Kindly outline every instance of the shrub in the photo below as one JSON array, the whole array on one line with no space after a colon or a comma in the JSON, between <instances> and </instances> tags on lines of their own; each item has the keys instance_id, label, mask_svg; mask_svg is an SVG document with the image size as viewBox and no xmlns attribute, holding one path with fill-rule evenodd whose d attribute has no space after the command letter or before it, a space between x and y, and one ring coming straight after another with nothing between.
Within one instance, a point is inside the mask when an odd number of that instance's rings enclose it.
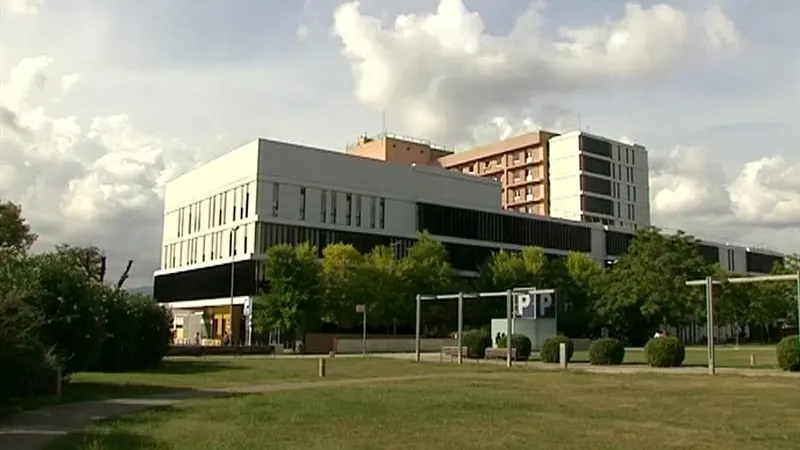
<instances>
[{"instance_id":1,"label":"shrub","mask_svg":"<svg viewBox=\"0 0 800 450\"><path fill-rule=\"evenodd\" d=\"M485 355L485 349L492 346L492 340L489 333L483 330L469 330L471 331L464 332L462 338L462 345L467 346L467 356L470 358L483 358Z\"/></svg>"},{"instance_id":2,"label":"shrub","mask_svg":"<svg viewBox=\"0 0 800 450\"><path fill-rule=\"evenodd\" d=\"M647 364L653 367L678 367L683 363L685 356L685 349L684 345L677 337L671 336L661 336L649 340L645 346L645 353Z\"/></svg>"},{"instance_id":3,"label":"shrub","mask_svg":"<svg viewBox=\"0 0 800 450\"><path fill-rule=\"evenodd\" d=\"M132 294L107 287L104 298L105 320L105 339L96 369L103 371L119 371L148 368L160 362L167 353L171 339L170 313L149 297L137 294Z\"/></svg>"},{"instance_id":4,"label":"shrub","mask_svg":"<svg viewBox=\"0 0 800 450\"><path fill-rule=\"evenodd\" d=\"M777 345L776 348L776 354L779 365L783 370L795 372L800 371L800 358L798 358L798 336L796 335L784 337Z\"/></svg>"},{"instance_id":5,"label":"shrub","mask_svg":"<svg viewBox=\"0 0 800 450\"><path fill-rule=\"evenodd\" d=\"M152 297L136 295L133 301L138 303L138 320L147 326L139 328L138 341L136 347L135 364L136 368L147 368L158 364L168 353L172 337L172 331L171 327L172 317L170 311L157 303Z\"/></svg>"},{"instance_id":6,"label":"shrub","mask_svg":"<svg viewBox=\"0 0 800 450\"><path fill-rule=\"evenodd\" d=\"M552 336L544 340L540 350L540 355L543 362L548 363L560 363L560 344L565 343L566 345L567 361L571 360L574 353L574 344L570 339L564 336Z\"/></svg>"},{"instance_id":7,"label":"shrub","mask_svg":"<svg viewBox=\"0 0 800 450\"><path fill-rule=\"evenodd\" d=\"M517 348L517 355L518 359L522 360L526 360L529 358L532 351L532 344L530 338L527 336L519 334L514 334L512 337L512 348ZM503 348L507 348L507 338L508 337L504 336L499 339L498 347Z\"/></svg>"},{"instance_id":8,"label":"shrub","mask_svg":"<svg viewBox=\"0 0 800 450\"><path fill-rule=\"evenodd\" d=\"M42 320L37 311L16 295L0 294L0 366L0 408L14 401L45 394L53 394L55 390L56 372L57 362L51 351L40 341L39 336Z\"/></svg>"},{"instance_id":9,"label":"shrub","mask_svg":"<svg viewBox=\"0 0 800 450\"><path fill-rule=\"evenodd\" d=\"M603 338L593 341L589 348L589 362L593 365L619 365L624 361L625 351L624 345L620 340L612 338Z\"/></svg>"}]
</instances>

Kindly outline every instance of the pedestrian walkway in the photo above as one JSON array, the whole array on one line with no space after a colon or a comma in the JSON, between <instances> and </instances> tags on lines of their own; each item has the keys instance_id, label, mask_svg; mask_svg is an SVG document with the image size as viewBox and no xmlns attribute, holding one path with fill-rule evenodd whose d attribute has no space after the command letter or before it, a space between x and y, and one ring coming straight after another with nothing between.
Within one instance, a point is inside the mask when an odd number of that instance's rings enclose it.
<instances>
[{"instance_id":1,"label":"pedestrian walkway","mask_svg":"<svg viewBox=\"0 0 800 450\"><path fill-rule=\"evenodd\" d=\"M123 398L58 405L24 412L14 417L10 421L0 424L0 450L37 450L59 437L83 429L96 421L121 415L134 413L150 408L172 405L187 400L217 398L240 394L251 394L331 387L341 387L458 376L462 374L435 374L431 375L382 377L305 382L266 384L213 389L203 389L184 391L161 395L132 398Z\"/></svg>"}]
</instances>

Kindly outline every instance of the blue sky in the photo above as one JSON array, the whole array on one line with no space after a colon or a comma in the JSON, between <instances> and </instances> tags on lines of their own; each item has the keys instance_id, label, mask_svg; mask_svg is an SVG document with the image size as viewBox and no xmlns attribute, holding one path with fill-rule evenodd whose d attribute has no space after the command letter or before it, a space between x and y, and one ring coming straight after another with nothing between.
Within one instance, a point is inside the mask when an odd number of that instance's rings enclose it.
<instances>
[{"instance_id":1,"label":"blue sky","mask_svg":"<svg viewBox=\"0 0 800 450\"><path fill-rule=\"evenodd\" d=\"M800 15L800 1L703 0L641 1L634 11L618 0L564 0L537 3L534 28L518 21L533 5L529 1L444 0L445 10L434 18L439 0L363 0L357 9L340 1L216 0L125 1L73 0L0 0L5 7L0 23L0 95L0 105L11 110L33 131L27 137L0 135L0 194L22 202L47 244L69 239L117 247L118 254L141 253L140 279L157 264L161 185L169 177L258 135L340 149L362 132L379 132L384 108L390 130L463 147L526 129L525 122L565 131L580 124L598 134L634 140L650 148L653 163L651 195L656 223L701 234L798 250L796 226L800 216L797 145L791 131L800 118L800 58L795 25ZM114 233L134 211L141 217L140 244L119 245ZM397 16L414 14L399 36L395 27ZM80 73L79 80L65 92L63 76ZM12 73L25 60L29 65Z\"/></svg>"}]
</instances>

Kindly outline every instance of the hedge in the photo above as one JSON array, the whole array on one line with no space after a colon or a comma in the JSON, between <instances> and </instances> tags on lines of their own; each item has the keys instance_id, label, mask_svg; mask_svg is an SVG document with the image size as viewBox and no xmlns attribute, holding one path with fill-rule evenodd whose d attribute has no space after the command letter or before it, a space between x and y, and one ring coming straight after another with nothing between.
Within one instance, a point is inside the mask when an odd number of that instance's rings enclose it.
<instances>
[{"instance_id":1,"label":"hedge","mask_svg":"<svg viewBox=\"0 0 800 450\"><path fill-rule=\"evenodd\" d=\"M791 335L783 338L776 346L776 354L779 366L782 370L795 372L800 371L800 358L798 358L798 335Z\"/></svg>"},{"instance_id":2,"label":"hedge","mask_svg":"<svg viewBox=\"0 0 800 450\"><path fill-rule=\"evenodd\" d=\"M492 340L489 333L484 330L471 330L463 333L462 340L462 345L467 347L467 356L470 358L474 358L478 359L485 357L485 349L492 346Z\"/></svg>"},{"instance_id":3,"label":"hedge","mask_svg":"<svg viewBox=\"0 0 800 450\"><path fill-rule=\"evenodd\" d=\"M650 339L645 346L645 353L647 364L653 367L678 367L683 363L685 356L685 348L683 342L676 337L672 336L661 336Z\"/></svg>"},{"instance_id":4,"label":"hedge","mask_svg":"<svg viewBox=\"0 0 800 450\"><path fill-rule=\"evenodd\" d=\"M521 360L527 360L530 356L532 352L532 343L529 337L521 334L514 334L512 337L512 347L517 349L517 358ZM502 335L498 343L498 347L503 348L507 348L507 337Z\"/></svg>"},{"instance_id":5,"label":"hedge","mask_svg":"<svg viewBox=\"0 0 800 450\"><path fill-rule=\"evenodd\" d=\"M560 336L552 336L546 339L541 346L540 353L541 360L546 363L560 363L560 344L565 343L566 345L567 361L570 361L574 353L574 344L570 339L564 336Z\"/></svg>"},{"instance_id":6,"label":"hedge","mask_svg":"<svg viewBox=\"0 0 800 450\"><path fill-rule=\"evenodd\" d=\"M593 365L619 365L623 363L625 355L625 350L624 345L620 340L613 338L602 338L592 342L589 348L589 362Z\"/></svg>"}]
</instances>

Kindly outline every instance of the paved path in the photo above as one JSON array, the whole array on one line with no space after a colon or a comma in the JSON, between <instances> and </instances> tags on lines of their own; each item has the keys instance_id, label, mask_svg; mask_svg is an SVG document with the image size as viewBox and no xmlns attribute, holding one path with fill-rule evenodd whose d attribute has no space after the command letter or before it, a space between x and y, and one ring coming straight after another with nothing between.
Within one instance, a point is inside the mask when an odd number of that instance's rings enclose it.
<instances>
[{"instance_id":1,"label":"paved path","mask_svg":"<svg viewBox=\"0 0 800 450\"><path fill-rule=\"evenodd\" d=\"M433 374L435 375L380 377L358 379L324 380L309 382L282 383L212 389L190 390L161 395L132 398L123 398L57 405L21 413L5 423L0 423L0 450L37 450L59 437L83 429L96 421L120 415L132 413L155 407L172 405L185 400L224 397L239 394L265 393L329 387L341 387L446 377L451 377L455 374Z\"/></svg>"}]
</instances>

